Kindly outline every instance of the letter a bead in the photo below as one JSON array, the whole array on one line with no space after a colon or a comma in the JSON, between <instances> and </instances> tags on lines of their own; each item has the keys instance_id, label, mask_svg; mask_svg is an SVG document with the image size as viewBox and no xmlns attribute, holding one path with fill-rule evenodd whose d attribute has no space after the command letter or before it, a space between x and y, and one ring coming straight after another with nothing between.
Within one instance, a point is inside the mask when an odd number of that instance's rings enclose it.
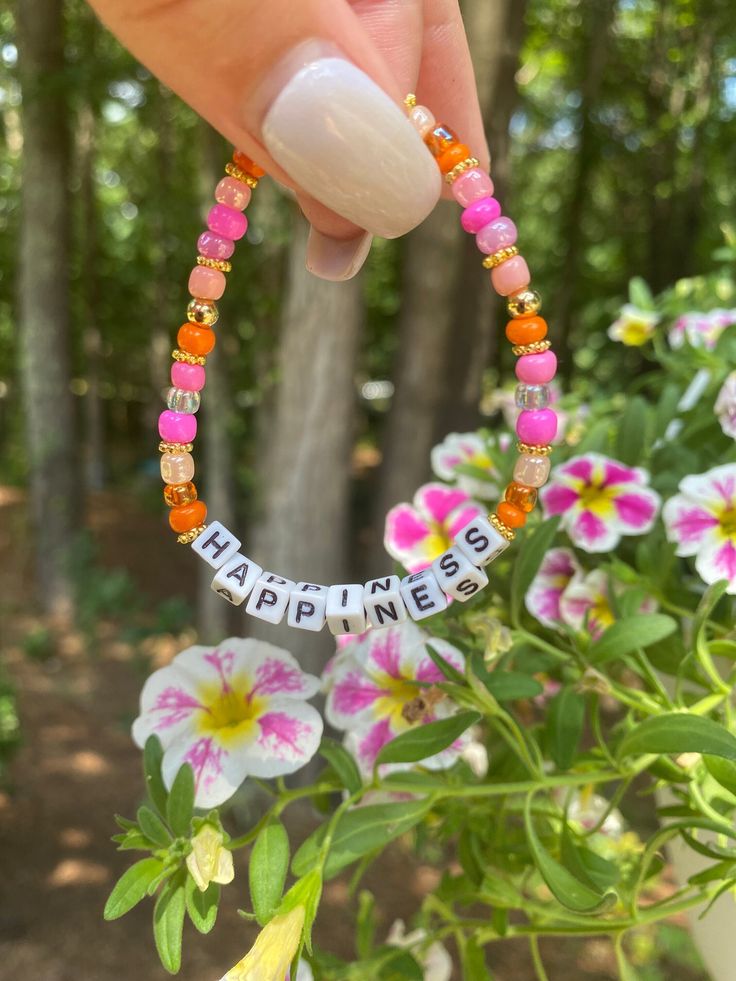
<instances>
[{"instance_id":1,"label":"letter a bead","mask_svg":"<svg viewBox=\"0 0 736 981\"><path fill-rule=\"evenodd\" d=\"M243 603L253 588L256 582L263 572L262 568L242 554L238 552L224 565L219 569L212 581L211 587L213 591L224 597L230 603L237 606Z\"/></svg>"}]
</instances>

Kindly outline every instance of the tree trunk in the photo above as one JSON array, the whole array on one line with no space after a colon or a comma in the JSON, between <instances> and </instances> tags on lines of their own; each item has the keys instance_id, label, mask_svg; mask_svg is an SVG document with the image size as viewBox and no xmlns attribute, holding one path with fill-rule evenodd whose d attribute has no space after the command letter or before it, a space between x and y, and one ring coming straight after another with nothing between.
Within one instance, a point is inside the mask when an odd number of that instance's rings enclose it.
<instances>
[{"instance_id":1,"label":"tree trunk","mask_svg":"<svg viewBox=\"0 0 736 981\"><path fill-rule=\"evenodd\" d=\"M32 519L34 528L39 600L46 612L67 616L74 608L70 558L81 509L77 482L75 417L70 386L68 254L69 246L69 207L68 184L69 148L67 99L64 84L64 26L61 0L19 0L18 11L19 68L23 95L23 177L20 249L20 370L23 388Z\"/></svg>"},{"instance_id":2,"label":"tree trunk","mask_svg":"<svg viewBox=\"0 0 736 981\"><path fill-rule=\"evenodd\" d=\"M252 557L267 569L292 579L327 584L349 581L347 545L350 493L350 454L354 438L355 398L355 365L362 319L360 277L344 283L329 283L313 277L304 266L307 228L302 216L295 215L278 355L278 385L264 430L268 441L262 473L260 513L252 524ZM306 670L318 673L335 646L325 632L313 634L283 626L276 628L248 616L248 628L251 634L284 645L295 653Z\"/></svg>"}]
</instances>

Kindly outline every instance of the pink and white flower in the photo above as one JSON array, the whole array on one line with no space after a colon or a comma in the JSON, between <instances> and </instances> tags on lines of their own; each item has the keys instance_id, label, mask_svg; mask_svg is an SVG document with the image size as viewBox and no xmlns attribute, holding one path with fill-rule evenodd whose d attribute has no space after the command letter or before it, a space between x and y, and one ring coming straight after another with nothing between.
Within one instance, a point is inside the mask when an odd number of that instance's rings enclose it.
<instances>
[{"instance_id":1,"label":"pink and white flower","mask_svg":"<svg viewBox=\"0 0 736 981\"><path fill-rule=\"evenodd\" d=\"M612 602L612 593L617 594L623 591L623 585L615 582L602 570L596 569L571 581L560 598L560 619L567 625L577 631L587 630L593 639L598 638L616 619ZM639 605L637 613L650 613L655 611L657 607L656 601L650 597L645 597Z\"/></svg>"},{"instance_id":2,"label":"pink and white flower","mask_svg":"<svg viewBox=\"0 0 736 981\"><path fill-rule=\"evenodd\" d=\"M388 553L412 573L425 569L451 545L456 534L471 520L484 513L484 509L470 497L465 490L438 483L428 483L418 489L412 504L401 503L391 509L386 518L384 544Z\"/></svg>"},{"instance_id":3,"label":"pink and white flower","mask_svg":"<svg viewBox=\"0 0 736 981\"><path fill-rule=\"evenodd\" d=\"M526 607L533 617L546 626L553 627L562 621L560 604L562 596L572 580L582 575L582 569L573 551L567 547L551 548L546 554L536 575L530 585L525 598Z\"/></svg>"},{"instance_id":4,"label":"pink and white flower","mask_svg":"<svg viewBox=\"0 0 736 981\"><path fill-rule=\"evenodd\" d=\"M668 338L670 346L674 349L681 348L686 342L692 347L712 350L716 345L718 340L724 329L736 323L736 309L716 309L708 312L693 311L684 314L677 319L669 331Z\"/></svg>"},{"instance_id":5,"label":"pink and white flower","mask_svg":"<svg viewBox=\"0 0 736 981\"><path fill-rule=\"evenodd\" d=\"M607 332L610 339L628 346L643 346L654 334L656 326L660 318L656 312L641 309L632 304L625 304L622 308L616 321L609 327Z\"/></svg>"},{"instance_id":6,"label":"pink and white flower","mask_svg":"<svg viewBox=\"0 0 736 981\"><path fill-rule=\"evenodd\" d=\"M494 437L483 438L478 432L462 433L451 433L431 450L431 463L433 471L441 480L453 483L471 495L483 499L494 499L498 496L500 476L489 453L489 445ZM457 468L466 464L484 472L485 476L459 473Z\"/></svg>"},{"instance_id":7,"label":"pink and white flower","mask_svg":"<svg viewBox=\"0 0 736 981\"><path fill-rule=\"evenodd\" d=\"M345 745L355 757L362 771L369 775L380 749L397 735L416 725L455 714L457 706L441 693L438 701L427 693L431 690L416 683L434 684L446 680L427 652L428 645L461 672L464 667L464 658L461 652L446 641L431 637L409 620L400 625L369 631L343 651L333 667L325 712L328 722L336 728L346 732ZM453 764L471 738L467 732L449 748L422 761L422 765L431 769L445 768Z\"/></svg>"},{"instance_id":8,"label":"pink and white flower","mask_svg":"<svg viewBox=\"0 0 736 981\"><path fill-rule=\"evenodd\" d=\"M736 371L729 374L722 386L717 397L714 408L724 434L731 438L736 439Z\"/></svg>"},{"instance_id":9,"label":"pink and white flower","mask_svg":"<svg viewBox=\"0 0 736 981\"><path fill-rule=\"evenodd\" d=\"M728 579L728 592L736 595L736 463L731 463L716 467L702 474L686 476L679 484L679 494L664 503L663 515L668 539L677 544L676 555L695 558L695 569L706 584Z\"/></svg>"},{"instance_id":10,"label":"pink and white flower","mask_svg":"<svg viewBox=\"0 0 736 981\"><path fill-rule=\"evenodd\" d=\"M153 673L146 681L140 696L140 714L133 724L133 739L142 748L150 735L158 735L164 749L162 776L169 788L182 764L189 763L194 771L197 807L213 808L231 797L248 775L266 778L292 773L304 766L317 751L323 728L321 716L305 700L318 693L320 680L303 672L291 654L270 644L252 639L230 638L215 648L194 646L178 654L169 665Z\"/></svg>"},{"instance_id":11,"label":"pink and white flower","mask_svg":"<svg viewBox=\"0 0 736 981\"><path fill-rule=\"evenodd\" d=\"M574 544L588 553L606 552L616 548L622 536L645 534L652 528L658 512L661 500L658 494L648 486L649 476L645 470L631 467L598 453L589 453L574 458L553 469L549 483L540 494L545 516L562 515L561 527L565 529Z\"/></svg>"}]
</instances>

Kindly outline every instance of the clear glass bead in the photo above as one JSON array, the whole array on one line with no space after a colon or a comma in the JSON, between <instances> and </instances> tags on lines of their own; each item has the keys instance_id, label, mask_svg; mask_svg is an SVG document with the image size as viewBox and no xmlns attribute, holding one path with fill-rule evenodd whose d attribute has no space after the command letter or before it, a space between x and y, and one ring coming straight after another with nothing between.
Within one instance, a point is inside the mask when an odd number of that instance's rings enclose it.
<instances>
[{"instance_id":1,"label":"clear glass bead","mask_svg":"<svg viewBox=\"0 0 736 981\"><path fill-rule=\"evenodd\" d=\"M191 414L196 413L200 406L200 393L172 387L167 392L166 402L169 409L177 412Z\"/></svg>"},{"instance_id":2,"label":"clear glass bead","mask_svg":"<svg viewBox=\"0 0 736 981\"><path fill-rule=\"evenodd\" d=\"M515 402L517 407L524 410L530 410L548 407L550 399L550 391L548 385L530 385L521 383L517 386L515 394Z\"/></svg>"},{"instance_id":3,"label":"clear glass bead","mask_svg":"<svg viewBox=\"0 0 736 981\"><path fill-rule=\"evenodd\" d=\"M543 486L549 475L551 464L549 457L542 455L532 455L524 454L517 459L513 474L514 481L529 487L536 488Z\"/></svg>"}]
</instances>

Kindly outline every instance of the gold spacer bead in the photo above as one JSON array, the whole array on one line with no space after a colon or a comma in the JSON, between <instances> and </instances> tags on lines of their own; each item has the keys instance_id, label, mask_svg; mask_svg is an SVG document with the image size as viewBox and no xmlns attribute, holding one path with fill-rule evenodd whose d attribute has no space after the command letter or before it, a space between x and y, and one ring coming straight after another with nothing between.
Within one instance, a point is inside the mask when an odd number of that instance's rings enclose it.
<instances>
[{"instance_id":1,"label":"gold spacer bead","mask_svg":"<svg viewBox=\"0 0 736 981\"><path fill-rule=\"evenodd\" d=\"M546 340L536 341L532 343L524 345L516 345L512 347L512 353L516 356L521 356L542 353L548 350L551 346L550 340L544 339Z\"/></svg>"},{"instance_id":2,"label":"gold spacer bead","mask_svg":"<svg viewBox=\"0 0 736 981\"><path fill-rule=\"evenodd\" d=\"M201 533L205 530L207 526L203 524L177 536L177 542L181 544L190 544L198 538Z\"/></svg>"},{"instance_id":3,"label":"gold spacer bead","mask_svg":"<svg viewBox=\"0 0 736 981\"><path fill-rule=\"evenodd\" d=\"M225 167L226 174L244 183L254 190L257 186L259 181L251 175L247 173L239 167L234 162L228 162Z\"/></svg>"},{"instance_id":4,"label":"gold spacer bead","mask_svg":"<svg viewBox=\"0 0 736 981\"><path fill-rule=\"evenodd\" d=\"M507 299L507 310L512 317L529 317L537 314L541 308L542 302L539 293L535 290L527 288L514 294Z\"/></svg>"},{"instance_id":5,"label":"gold spacer bead","mask_svg":"<svg viewBox=\"0 0 736 981\"><path fill-rule=\"evenodd\" d=\"M553 451L553 447L549 444L530 444L522 442L517 442L517 450L520 454L549 456Z\"/></svg>"},{"instance_id":6,"label":"gold spacer bead","mask_svg":"<svg viewBox=\"0 0 736 981\"><path fill-rule=\"evenodd\" d=\"M404 100L404 104L407 109L411 109L415 107L417 103L416 95L413 93L408 93Z\"/></svg>"},{"instance_id":7,"label":"gold spacer bead","mask_svg":"<svg viewBox=\"0 0 736 981\"><path fill-rule=\"evenodd\" d=\"M494 513L489 513L488 519L495 529L509 542L513 541L515 537L515 532L510 528Z\"/></svg>"},{"instance_id":8,"label":"gold spacer bead","mask_svg":"<svg viewBox=\"0 0 736 981\"><path fill-rule=\"evenodd\" d=\"M199 255L198 254L196 261L198 265L218 270L225 273L232 271L232 266L230 262L225 260L219 260Z\"/></svg>"},{"instance_id":9,"label":"gold spacer bead","mask_svg":"<svg viewBox=\"0 0 736 981\"><path fill-rule=\"evenodd\" d=\"M182 443L161 441L158 448L160 453L191 453L193 449L193 443Z\"/></svg>"},{"instance_id":10,"label":"gold spacer bead","mask_svg":"<svg viewBox=\"0 0 736 981\"><path fill-rule=\"evenodd\" d=\"M519 254L519 250L517 246L513 245L501 249L494 253L485 257L482 264L487 269L493 269L509 259Z\"/></svg>"},{"instance_id":11,"label":"gold spacer bead","mask_svg":"<svg viewBox=\"0 0 736 981\"><path fill-rule=\"evenodd\" d=\"M172 352L171 356L174 360L192 365L206 366L206 357L194 355L176 348Z\"/></svg>"},{"instance_id":12,"label":"gold spacer bead","mask_svg":"<svg viewBox=\"0 0 736 981\"><path fill-rule=\"evenodd\" d=\"M219 317L218 309L215 303L210 300L195 297L191 299L187 307L187 317L190 322L200 325L209 326L213 326L217 321Z\"/></svg>"},{"instance_id":13,"label":"gold spacer bead","mask_svg":"<svg viewBox=\"0 0 736 981\"><path fill-rule=\"evenodd\" d=\"M446 183L451 184L466 170L479 166L479 160L472 155L454 166L448 173L443 176Z\"/></svg>"}]
</instances>

